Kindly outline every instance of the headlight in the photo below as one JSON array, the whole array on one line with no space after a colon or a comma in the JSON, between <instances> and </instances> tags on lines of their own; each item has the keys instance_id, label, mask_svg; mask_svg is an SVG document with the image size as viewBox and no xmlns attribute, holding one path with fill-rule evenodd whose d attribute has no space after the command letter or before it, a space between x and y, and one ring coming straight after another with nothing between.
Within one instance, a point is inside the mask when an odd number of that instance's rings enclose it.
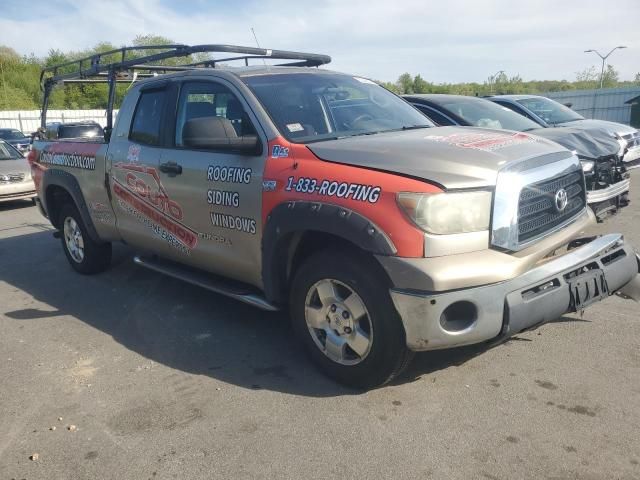
<instances>
[{"instance_id":1,"label":"headlight","mask_svg":"<svg viewBox=\"0 0 640 480\"><path fill-rule=\"evenodd\" d=\"M492 194L488 191L469 191L465 192L439 193L435 194L411 193L398 193L398 203L413 221L417 225L423 230L433 234L453 234L489 230Z\"/></svg>"},{"instance_id":2,"label":"headlight","mask_svg":"<svg viewBox=\"0 0 640 480\"><path fill-rule=\"evenodd\" d=\"M593 171L595 165L595 161L585 160L580 160L581 166L582 164L582 169L584 173L589 173Z\"/></svg>"}]
</instances>

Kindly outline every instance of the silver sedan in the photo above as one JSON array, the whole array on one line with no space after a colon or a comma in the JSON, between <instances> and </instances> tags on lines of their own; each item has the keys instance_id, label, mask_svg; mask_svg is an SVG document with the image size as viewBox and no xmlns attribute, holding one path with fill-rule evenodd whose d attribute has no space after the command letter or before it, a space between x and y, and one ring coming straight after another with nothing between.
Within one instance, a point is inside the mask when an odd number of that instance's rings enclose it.
<instances>
[{"instance_id":1,"label":"silver sedan","mask_svg":"<svg viewBox=\"0 0 640 480\"><path fill-rule=\"evenodd\" d=\"M11 200L26 199L32 199L36 197L35 185L31 175L30 167L26 159L18 150L8 143L0 140L0 202Z\"/></svg>"}]
</instances>

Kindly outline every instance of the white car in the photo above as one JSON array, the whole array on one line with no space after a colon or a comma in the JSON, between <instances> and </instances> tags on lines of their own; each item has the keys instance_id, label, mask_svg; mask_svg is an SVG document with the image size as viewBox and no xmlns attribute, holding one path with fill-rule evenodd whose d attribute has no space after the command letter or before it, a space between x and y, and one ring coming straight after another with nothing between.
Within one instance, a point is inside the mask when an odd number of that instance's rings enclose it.
<instances>
[{"instance_id":1,"label":"white car","mask_svg":"<svg viewBox=\"0 0 640 480\"><path fill-rule=\"evenodd\" d=\"M34 199L36 196L35 186L31 174L30 167L25 157L15 148L7 142L0 140L0 202L12 200L27 199Z\"/></svg>"}]
</instances>

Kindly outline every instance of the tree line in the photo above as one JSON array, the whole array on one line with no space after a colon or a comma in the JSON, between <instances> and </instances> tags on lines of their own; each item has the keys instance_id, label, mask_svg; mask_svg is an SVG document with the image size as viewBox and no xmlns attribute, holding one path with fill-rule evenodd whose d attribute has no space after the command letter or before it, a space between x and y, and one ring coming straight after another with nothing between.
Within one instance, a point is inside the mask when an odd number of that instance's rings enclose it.
<instances>
[{"instance_id":1,"label":"tree line","mask_svg":"<svg viewBox=\"0 0 640 480\"><path fill-rule=\"evenodd\" d=\"M103 53L120 48L108 42L102 42L89 49L67 52L52 48L44 58L38 58L33 55L21 56L14 50L5 46L0 46L0 110L28 110L41 109L42 93L40 86L40 73L42 68L63 64L99 53ZM106 109L108 88L107 84L63 84L65 85L54 89L49 100L49 109ZM132 41L131 46L168 45L177 43L165 37L153 35L140 35ZM178 57L155 62L159 65L179 65L210 59L207 53ZM127 53L127 60L160 52L162 50L147 49L147 50ZM116 106L118 106L129 86L125 83L117 85L116 96ZM108 63L121 60L121 56L115 53L111 59L109 55L103 57L102 63ZM71 71L78 67L71 66L60 68L59 73Z\"/></svg>"},{"instance_id":2,"label":"tree line","mask_svg":"<svg viewBox=\"0 0 640 480\"><path fill-rule=\"evenodd\" d=\"M490 77L482 83L475 82L463 83L445 83L437 84L426 81L420 74L413 76L409 73L401 74L396 82L380 82L384 87L398 94L415 94L426 93L480 96L495 94L535 94L571 90L594 89L600 87L600 69L594 66L577 73L575 81L561 80L539 80L525 81L518 75L510 77L503 72L494 77ZM604 72L603 79L603 87L608 88L640 86L640 73L636 74L634 81L620 81L618 73L612 65L608 65Z\"/></svg>"},{"instance_id":3,"label":"tree line","mask_svg":"<svg viewBox=\"0 0 640 480\"><path fill-rule=\"evenodd\" d=\"M593 66L575 74L575 81L561 80L540 80L524 81L519 75L509 76L503 72L482 82L454 83L433 83L426 80L419 74L404 73L394 82L377 82L388 89L399 94L424 93L443 93L480 96L492 94L534 93L597 88L600 83L600 70ZM67 52L55 49L50 50L45 57L40 58L33 55L21 56L14 50L5 46L0 46L0 110L32 110L41 108L42 95L39 80L42 67L57 65L118 48L111 43L102 42L89 49ZM106 109L107 95L107 84L66 84L62 87L54 89L49 102L49 109ZM612 65L608 65L603 77L603 87L640 86L640 73L636 74L634 81L620 81L618 73ZM166 37L152 35L136 36L131 45L139 46L176 44ZM208 53L180 58L168 59L157 63L164 65L176 65L209 59ZM128 85L120 83L117 88L116 107L126 92ZM145 55L154 54L153 50L146 50ZM135 58L135 52L131 52L128 58Z\"/></svg>"}]
</instances>

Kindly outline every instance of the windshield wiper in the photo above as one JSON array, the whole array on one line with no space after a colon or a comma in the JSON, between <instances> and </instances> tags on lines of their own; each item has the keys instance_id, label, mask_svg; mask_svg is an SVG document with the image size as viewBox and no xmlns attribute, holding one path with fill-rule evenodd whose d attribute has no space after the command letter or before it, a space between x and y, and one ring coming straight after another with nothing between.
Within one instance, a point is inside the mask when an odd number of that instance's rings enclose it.
<instances>
[{"instance_id":1,"label":"windshield wiper","mask_svg":"<svg viewBox=\"0 0 640 480\"><path fill-rule=\"evenodd\" d=\"M407 126L403 126L400 130L404 131L406 130L410 130L426 128L431 128L431 126L429 125L423 124L425 125L417 125Z\"/></svg>"},{"instance_id":2,"label":"windshield wiper","mask_svg":"<svg viewBox=\"0 0 640 480\"><path fill-rule=\"evenodd\" d=\"M560 122L556 122L555 124L557 125L559 123L567 123L582 120L579 118L573 118L575 119L571 119Z\"/></svg>"},{"instance_id":3,"label":"windshield wiper","mask_svg":"<svg viewBox=\"0 0 640 480\"><path fill-rule=\"evenodd\" d=\"M303 143L314 143L329 140L337 140L354 137L361 136L375 135L381 133L401 131L418 129L427 128L431 128L431 125L414 125L410 126L405 126L396 129L382 130L361 132L344 135L336 136L325 137L317 139L308 140Z\"/></svg>"}]
</instances>

